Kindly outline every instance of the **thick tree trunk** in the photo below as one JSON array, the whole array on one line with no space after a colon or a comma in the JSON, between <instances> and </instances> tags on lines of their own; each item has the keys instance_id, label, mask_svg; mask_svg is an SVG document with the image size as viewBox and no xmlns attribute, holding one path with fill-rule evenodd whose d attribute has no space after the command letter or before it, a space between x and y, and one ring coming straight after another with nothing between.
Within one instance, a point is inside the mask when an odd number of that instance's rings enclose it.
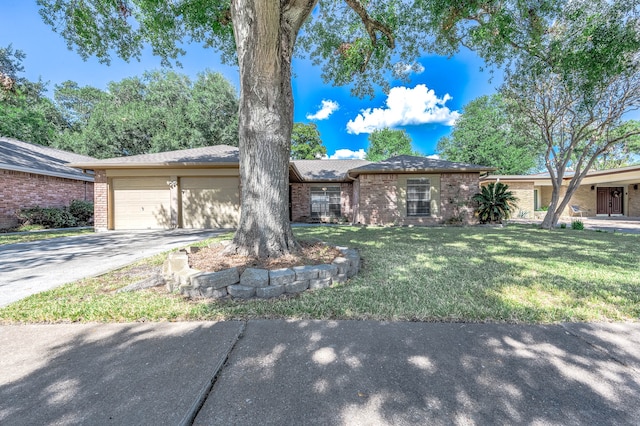
<instances>
[{"instance_id":1,"label":"thick tree trunk","mask_svg":"<svg viewBox=\"0 0 640 426\"><path fill-rule=\"evenodd\" d=\"M238 55L241 88L239 112L239 135L241 190L241 213L240 222L229 251L261 257L277 257L294 251L298 248L290 226L288 206L289 164L291 137L293 122L293 100L291 84L291 60L296 36L300 26L317 0L293 1L294 5L272 0L232 0L231 11Z\"/></svg>"}]
</instances>

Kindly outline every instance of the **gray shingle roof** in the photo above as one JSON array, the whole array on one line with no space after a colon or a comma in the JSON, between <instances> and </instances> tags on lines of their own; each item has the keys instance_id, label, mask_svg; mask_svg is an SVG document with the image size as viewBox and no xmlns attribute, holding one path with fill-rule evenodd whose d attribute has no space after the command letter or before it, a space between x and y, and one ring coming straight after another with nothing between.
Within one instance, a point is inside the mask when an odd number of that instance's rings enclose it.
<instances>
[{"instance_id":1,"label":"gray shingle roof","mask_svg":"<svg viewBox=\"0 0 640 426\"><path fill-rule=\"evenodd\" d=\"M302 181L347 181L347 172L352 169L360 167L371 163L365 160L328 160L295 160L291 162L295 168Z\"/></svg>"},{"instance_id":2,"label":"gray shingle roof","mask_svg":"<svg viewBox=\"0 0 640 426\"><path fill-rule=\"evenodd\" d=\"M96 161L94 158L64 151L40 145L24 142L9 138L0 137L0 169L10 170L43 175L88 181L92 182L94 180L92 175L88 175L77 169L68 166L67 163L72 162L81 162Z\"/></svg>"},{"instance_id":3,"label":"gray shingle roof","mask_svg":"<svg viewBox=\"0 0 640 426\"><path fill-rule=\"evenodd\" d=\"M143 167L173 165L220 164L239 164L239 148L226 145L216 145L205 147L165 152L113 158L92 161L87 163L79 162L74 162L70 165L77 167L97 169L119 167Z\"/></svg>"},{"instance_id":4,"label":"gray shingle roof","mask_svg":"<svg viewBox=\"0 0 640 426\"><path fill-rule=\"evenodd\" d=\"M350 175L354 176L367 173L383 173L408 172L483 172L496 170L495 168L472 164L452 162L430 158L404 155L390 158L380 162L367 164L350 170Z\"/></svg>"}]
</instances>

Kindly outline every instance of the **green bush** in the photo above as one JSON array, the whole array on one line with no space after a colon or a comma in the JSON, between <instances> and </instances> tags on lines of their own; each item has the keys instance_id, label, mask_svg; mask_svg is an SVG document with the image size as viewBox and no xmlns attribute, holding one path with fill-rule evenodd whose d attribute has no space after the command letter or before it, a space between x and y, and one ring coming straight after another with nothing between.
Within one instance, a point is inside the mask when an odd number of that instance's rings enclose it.
<instances>
[{"instance_id":1,"label":"green bush","mask_svg":"<svg viewBox=\"0 0 640 426\"><path fill-rule=\"evenodd\" d=\"M584 223L580 220L574 220L573 222L572 220L571 228L575 230L584 230Z\"/></svg>"},{"instance_id":2,"label":"green bush","mask_svg":"<svg viewBox=\"0 0 640 426\"><path fill-rule=\"evenodd\" d=\"M59 207L61 208L52 207L48 208L36 207L21 209L17 215L21 222L21 226L41 226L48 229L59 228L64 228L89 225L91 223L93 214L93 204L85 201L74 200L69 207Z\"/></svg>"},{"instance_id":3,"label":"green bush","mask_svg":"<svg viewBox=\"0 0 640 426\"><path fill-rule=\"evenodd\" d=\"M72 216L76 218L78 226L86 226L91 224L93 220L94 206L92 202L79 200L73 200L68 208L68 209Z\"/></svg>"}]
</instances>

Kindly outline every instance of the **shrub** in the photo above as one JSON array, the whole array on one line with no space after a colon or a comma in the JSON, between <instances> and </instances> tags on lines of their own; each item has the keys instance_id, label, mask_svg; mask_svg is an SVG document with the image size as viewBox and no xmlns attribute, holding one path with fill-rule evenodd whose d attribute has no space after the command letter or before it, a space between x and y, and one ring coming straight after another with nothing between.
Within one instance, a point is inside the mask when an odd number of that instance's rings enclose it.
<instances>
[{"instance_id":1,"label":"shrub","mask_svg":"<svg viewBox=\"0 0 640 426\"><path fill-rule=\"evenodd\" d=\"M18 215L18 217L24 221L22 225L41 225L46 228L56 228L73 227L77 225L77 220L69 212L66 208L50 208L32 207L34 208L21 209Z\"/></svg>"},{"instance_id":2,"label":"shrub","mask_svg":"<svg viewBox=\"0 0 640 426\"><path fill-rule=\"evenodd\" d=\"M574 220L573 222L572 220L571 228L575 230L584 230L584 223L580 220Z\"/></svg>"},{"instance_id":3,"label":"shrub","mask_svg":"<svg viewBox=\"0 0 640 426\"><path fill-rule=\"evenodd\" d=\"M563 222L560 226L561 229L566 229L567 227L568 226L564 223Z\"/></svg>"},{"instance_id":4,"label":"shrub","mask_svg":"<svg viewBox=\"0 0 640 426\"><path fill-rule=\"evenodd\" d=\"M79 200L73 200L68 209L72 216L76 218L78 226L85 226L90 225L93 221L94 206L92 202Z\"/></svg>"},{"instance_id":5,"label":"shrub","mask_svg":"<svg viewBox=\"0 0 640 426\"><path fill-rule=\"evenodd\" d=\"M80 226L85 226L91 223L93 214L93 204L85 201L74 200L69 207L62 207L58 208L54 207L49 208L35 207L22 209L17 213L17 217L21 220L22 227L27 226L41 226L48 229L55 228L64 228Z\"/></svg>"},{"instance_id":6,"label":"shrub","mask_svg":"<svg viewBox=\"0 0 640 426\"><path fill-rule=\"evenodd\" d=\"M481 193L474 195L472 199L479 204L476 210L481 223L497 223L509 218L516 206L517 199L510 190L508 192L508 185L499 182L491 183L481 188Z\"/></svg>"}]
</instances>

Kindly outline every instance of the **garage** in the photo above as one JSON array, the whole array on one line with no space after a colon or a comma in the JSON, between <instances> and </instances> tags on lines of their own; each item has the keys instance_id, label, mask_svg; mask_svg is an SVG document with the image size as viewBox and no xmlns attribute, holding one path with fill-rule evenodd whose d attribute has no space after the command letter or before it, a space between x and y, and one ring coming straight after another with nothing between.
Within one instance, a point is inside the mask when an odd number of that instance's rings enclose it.
<instances>
[{"instance_id":1,"label":"garage","mask_svg":"<svg viewBox=\"0 0 640 426\"><path fill-rule=\"evenodd\" d=\"M239 177L217 176L213 177L180 177L181 215L181 227L186 228L229 228L237 226L239 218L240 210Z\"/></svg>"},{"instance_id":2,"label":"garage","mask_svg":"<svg viewBox=\"0 0 640 426\"><path fill-rule=\"evenodd\" d=\"M145 229L163 229L171 227L171 196L167 177L130 177L128 178L116 178L112 179L113 195L113 228L122 230Z\"/></svg>"}]
</instances>

